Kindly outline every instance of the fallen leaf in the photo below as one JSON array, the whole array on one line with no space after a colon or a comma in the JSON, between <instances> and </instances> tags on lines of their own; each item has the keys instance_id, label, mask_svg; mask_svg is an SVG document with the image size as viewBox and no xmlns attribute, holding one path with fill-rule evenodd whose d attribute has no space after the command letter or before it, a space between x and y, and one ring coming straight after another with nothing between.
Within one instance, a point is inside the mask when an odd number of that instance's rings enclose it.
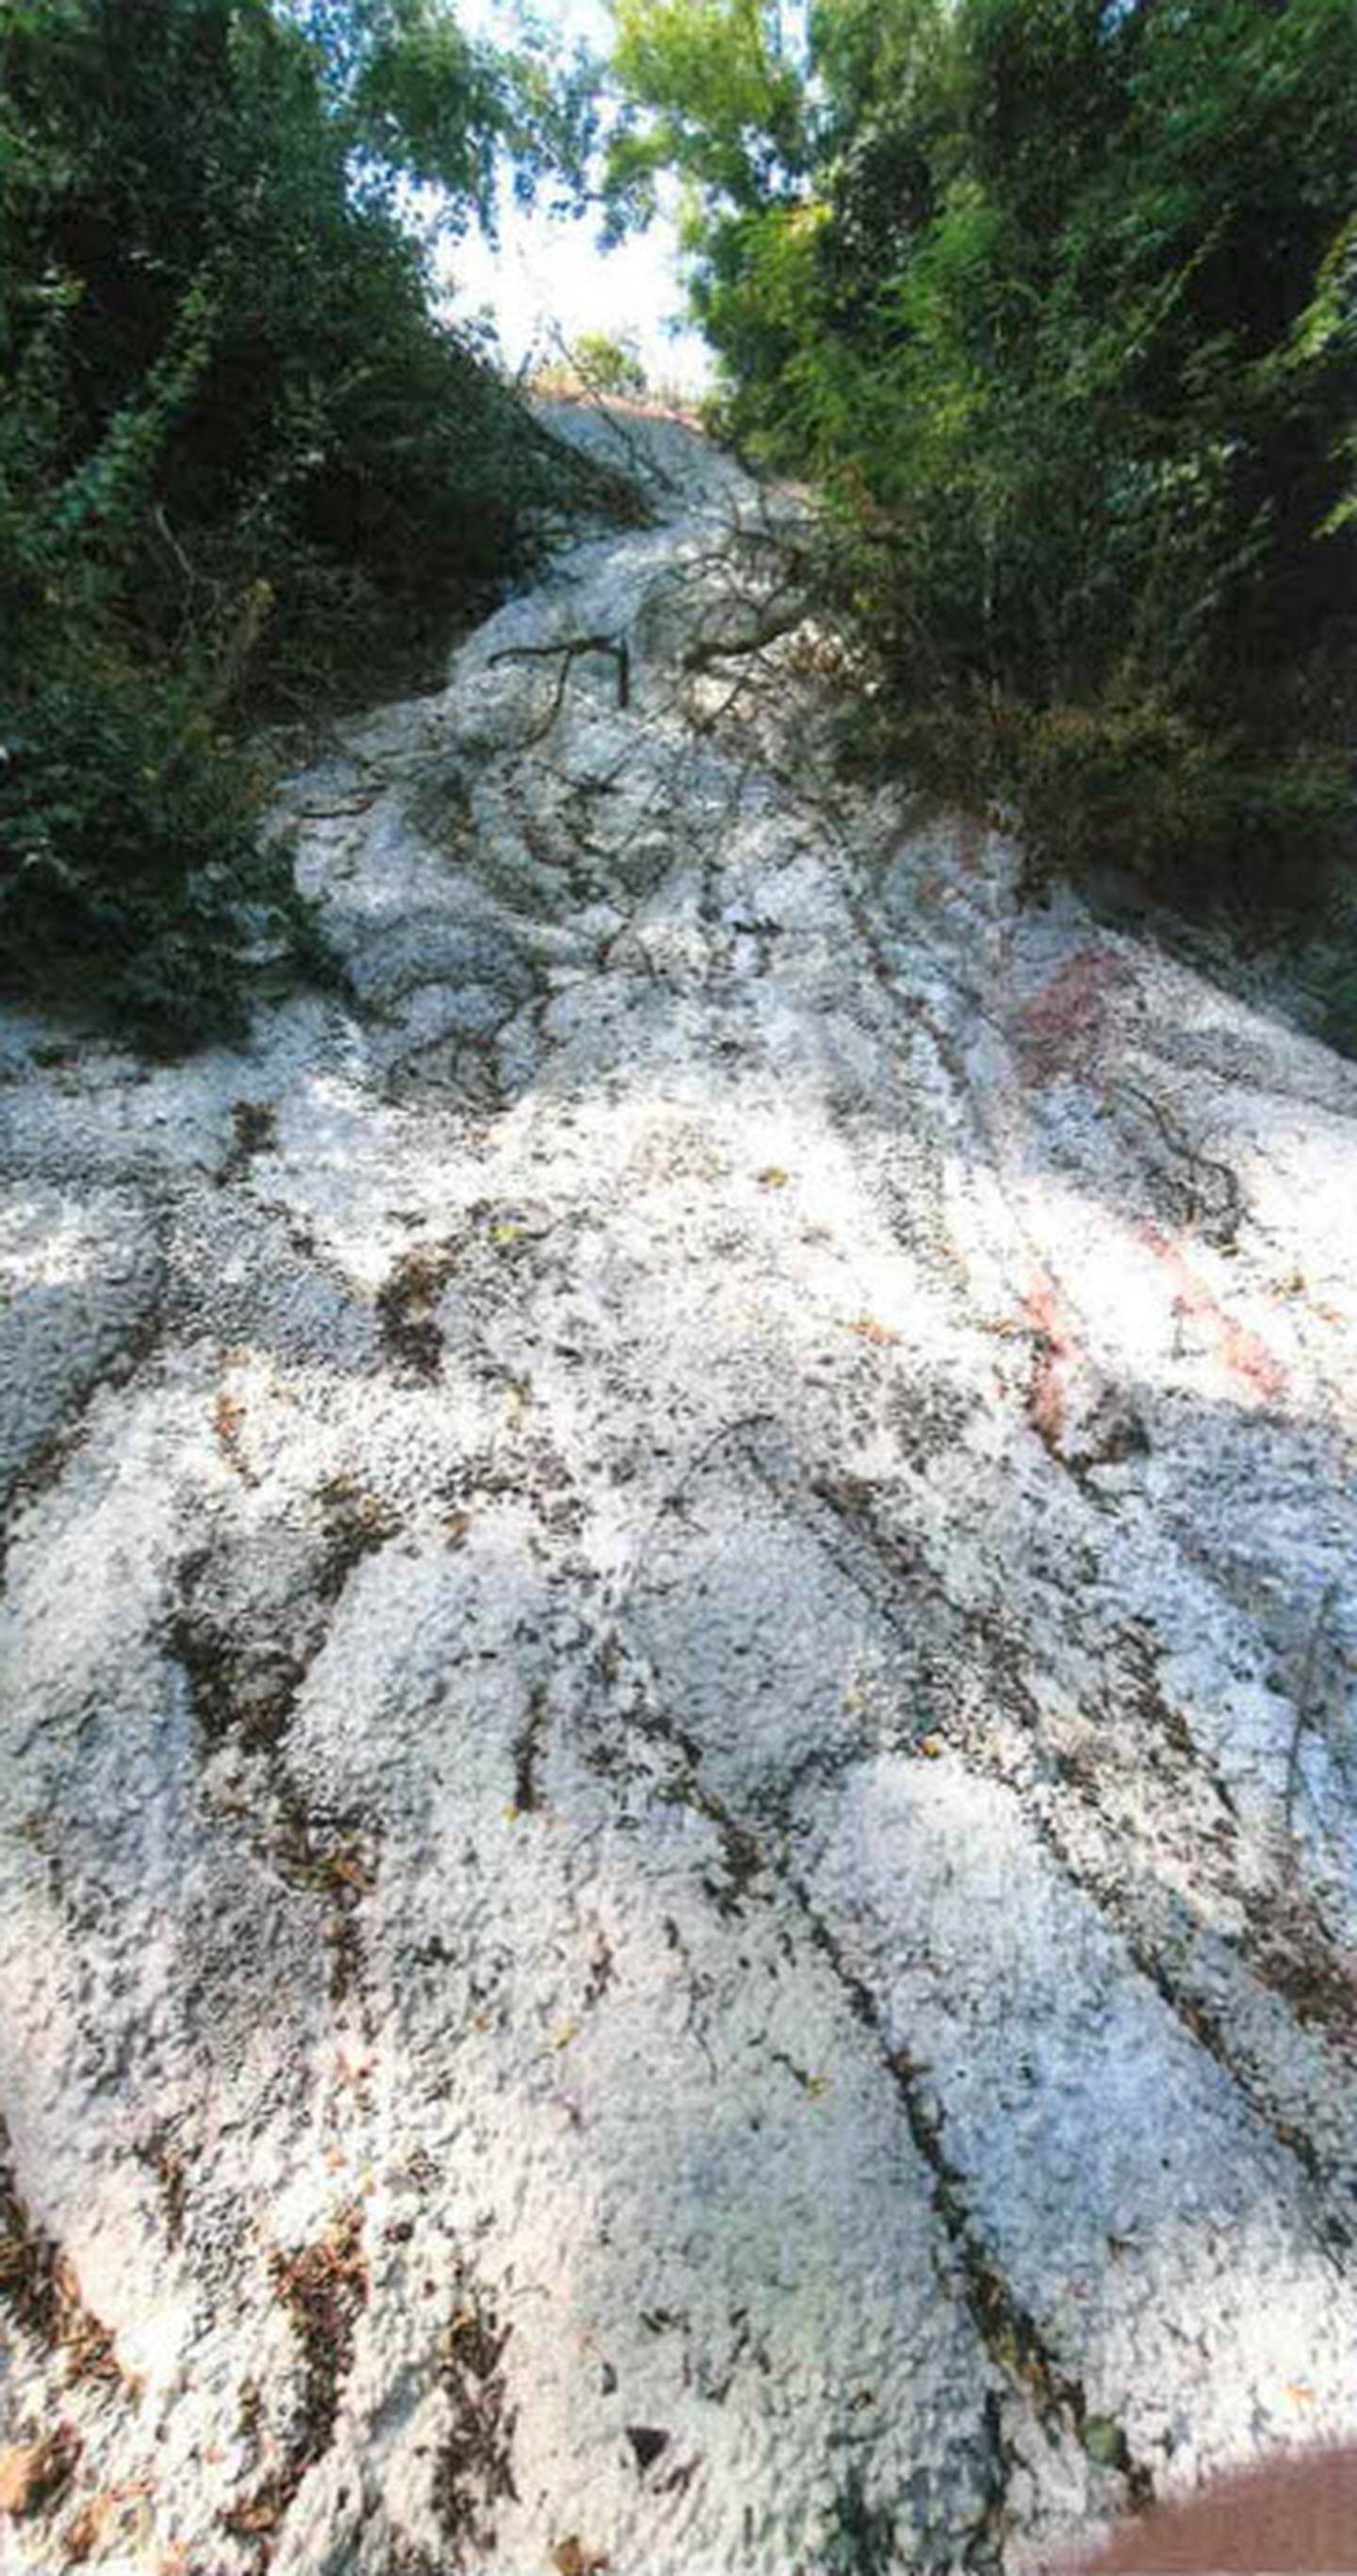
<instances>
[{"instance_id":1,"label":"fallen leaf","mask_svg":"<svg viewBox=\"0 0 1357 2576\"><path fill-rule=\"evenodd\" d=\"M1309 2384L1297 2381L1285 2383L1285 2394L1297 2405L1305 2406L1315 2403L1315 2391Z\"/></svg>"},{"instance_id":2,"label":"fallen leaf","mask_svg":"<svg viewBox=\"0 0 1357 2576\"><path fill-rule=\"evenodd\" d=\"M811 2099L822 2099L828 2089L828 2078L821 2074L814 2074L806 2077L804 2090Z\"/></svg>"},{"instance_id":3,"label":"fallen leaf","mask_svg":"<svg viewBox=\"0 0 1357 2576\"><path fill-rule=\"evenodd\" d=\"M945 1750L943 1739L936 1734L930 1734L919 1740L917 1748L920 1754L929 1759L939 1758Z\"/></svg>"},{"instance_id":4,"label":"fallen leaf","mask_svg":"<svg viewBox=\"0 0 1357 2576\"><path fill-rule=\"evenodd\" d=\"M73 2474L82 2445L74 2429L63 2423L37 2443L9 2445L0 2451L0 2512L19 2518L37 2510L61 2492Z\"/></svg>"},{"instance_id":5,"label":"fallen leaf","mask_svg":"<svg viewBox=\"0 0 1357 2576\"><path fill-rule=\"evenodd\" d=\"M1080 2429L1080 2439L1087 2456L1097 2465L1112 2468L1120 2467L1128 2457L1123 2429L1115 2419L1108 2417L1088 2417Z\"/></svg>"},{"instance_id":6,"label":"fallen leaf","mask_svg":"<svg viewBox=\"0 0 1357 2576\"><path fill-rule=\"evenodd\" d=\"M77 2513L61 2534L62 2544L68 2559L73 2563L82 2563L90 2557L98 2545L110 2516L117 2511L117 2499L110 2492L96 2496Z\"/></svg>"},{"instance_id":7,"label":"fallen leaf","mask_svg":"<svg viewBox=\"0 0 1357 2576\"><path fill-rule=\"evenodd\" d=\"M877 1346L885 1347L898 1344L902 1338L899 1333L870 1316L864 1315L852 1320L849 1329L862 1338Z\"/></svg>"},{"instance_id":8,"label":"fallen leaf","mask_svg":"<svg viewBox=\"0 0 1357 2576\"><path fill-rule=\"evenodd\" d=\"M667 2431L647 2426L627 2426L625 2435L632 2447L639 2469L643 2472L659 2457L668 2446L671 2438Z\"/></svg>"},{"instance_id":9,"label":"fallen leaf","mask_svg":"<svg viewBox=\"0 0 1357 2576\"><path fill-rule=\"evenodd\" d=\"M608 2554L589 2550L582 2544L577 2535L572 2534L554 2546L550 2560L560 2576L602 2576L611 2564Z\"/></svg>"},{"instance_id":10,"label":"fallen leaf","mask_svg":"<svg viewBox=\"0 0 1357 2576\"><path fill-rule=\"evenodd\" d=\"M270 2533L281 2519L284 2507L279 2497L270 2491L259 2496L245 2499L229 2508L224 2518L228 2529L237 2534L256 2538Z\"/></svg>"},{"instance_id":11,"label":"fallen leaf","mask_svg":"<svg viewBox=\"0 0 1357 2576\"><path fill-rule=\"evenodd\" d=\"M761 1186L771 1189L778 1189L786 1186L790 1176L782 1167L770 1165L759 1172L756 1177Z\"/></svg>"},{"instance_id":12,"label":"fallen leaf","mask_svg":"<svg viewBox=\"0 0 1357 2576\"><path fill-rule=\"evenodd\" d=\"M444 1517L443 1528L447 1544L450 1548L461 1547L471 1527L471 1515L465 1510L458 1508L451 1511Z\"/></svg>"},{"instance_id":13,"label":"fallen leaf","mask_svg":"<svg viewBox=\"0 0 1357 2576\"><path fill-rule=\"evenodd\" d=\"M504 1245L512 1244L522 1238L525 1230L522 1225L511 1221L495 1223L491 1230L494 1243Z\"/></svg>"},{"instance_id":14,"label":"fallen leaf","mask_svg":"<svg viewBox=\"0 0 1357 2576\"><path fill-rule=\"evenodd\" d=\"M561 2050L568 2046L577 2034L578 2025L574 2023L567 2023L554 2035L552 2045L557 2050Z\"/></svg>"},{"instance_id":15,"label":"fallen leaf","mask_svg":"<svg viewBox=\"0 0 1357 2576\"><path fill-rule=\"evenodd\" d=\"M11 2515L19 2515L30 2509L35 2487L35 2471L40 2446L23 2446L13 2445L0 2450L0 2512Z\"/></svg>"},{"instance_id":16,"label":"fallen leaf","mask_svg":"<svg viewBox=\"0 0 1357 2576\"><path fill-rule=\"evenodd\" d=\"M230 1448L236 1440L245 1417L246 1408L243 1401L224 1390L215 1397L213 1413L215 1434L224 1447Z\"/></svg>"}]
</instances>

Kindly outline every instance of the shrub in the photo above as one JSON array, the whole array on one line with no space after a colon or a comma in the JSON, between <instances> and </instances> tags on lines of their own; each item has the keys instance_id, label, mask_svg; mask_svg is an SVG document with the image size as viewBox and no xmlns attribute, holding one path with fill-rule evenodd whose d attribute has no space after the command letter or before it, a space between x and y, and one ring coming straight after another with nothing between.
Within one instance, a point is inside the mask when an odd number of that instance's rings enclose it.
<instances>
[{"instance_id":1,"label":"shrub","mask_svg":"<svg viewBox=\"0 0 1357 2576\"><path fill-rule=\"evenodd\" d=\"M315 970L324 962L310 913L296 893L288 850L262 841L256 828L257 783L242 755L213 735L210 713L188 687L165 671L120 661L107 651L36 690L27 706L13 709L0 766L0 972L5 988L114 1011L141 1039L163 1047L240 1031L245 1017L245 968L263 952Z\"/></svg>"},{"instance_id":2,"label":"shrub","mask_svg":"<svg viewBox=\"0 0 1357 2576\"><path fill-rule=\"evenodd\" d=\"M648 389L646 371L633 345L600 332L582 334L575 342L572 353L573 365L586 389L599 394L638 398L643 397Z\"/></svg>"},{"instance_id":3,"label":"shrub","mask_svg":"<svg viewBox=\"0 0 1357 2576\"><path fill-rule=\"evenodd\" d=\"M525 152L543 154L544 91L529 133L513 78L460 40L443 42L423 1L318 0L304 13L270 0L10 0L0 38L0 921L8 988L102 1000L167 1038L239 1023L247 962L264 946L315 963L315 939L280 850L257 844L260 768L243 747L258 718L413 682L436 642L532 559L548 506L588 469L560 461L474 349L432 317L423 254L396 219L401 117L416 128L420 161L452 172L466 206L485 196L496 134L515 122Z\"/></svg>"},{"instance_id":4,"label":"shrub","mask_svg":"<svg viewBox=\"0 0 1357 2576\"><path fill-rule=\"evenodd\" d=\"M1046 866L1107 858L1182 899L1230 885L1289 900L1352 847L1342 770L1357 698L1357 499L1352 484L1357 373L1357 19L1345 0L819 0L793 114L777 14L726 0L627 1L616 60L633 105L613 174L624 203L658 162L679 168L693 196L694 300L723 357L729 420L778 463L819 475L829 500L828 578L871 651L879 683L869 732L880 753L1019 809Z\"/></svg>"}]
</instances>

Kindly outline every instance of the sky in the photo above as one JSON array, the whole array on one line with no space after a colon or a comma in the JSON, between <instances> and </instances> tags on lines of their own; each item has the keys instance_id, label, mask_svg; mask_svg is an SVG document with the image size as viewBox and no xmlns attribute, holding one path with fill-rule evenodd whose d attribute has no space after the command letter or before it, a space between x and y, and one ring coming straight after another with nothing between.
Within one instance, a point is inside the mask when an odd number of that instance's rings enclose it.
<instances>
[{"instance_id":1,"label":"sky","mask_svg":"<svg viewBox=\"0 0 1357 2576\"><path fill-rule=\"evenodd\" d=\"M514 368L534 353L548 359L582 333L601 332L633 343L651 379L696 395L712 382L711 358L699 334L680 327L684 303L674 218L662 217L646 232L605 253L598 248L599 218L561 219L515 207L505 190L501 203L498 245L492 246L476 233L445 243L438 256L438 270L454 315L489 311L496 325L502 357ZM611 24L604 0L538 0L538 14L565 45L581 40L602 51L611 43ZM460 0L457 19L467 33L515 39L513 0Z\"/></svg>"}]
</instances>

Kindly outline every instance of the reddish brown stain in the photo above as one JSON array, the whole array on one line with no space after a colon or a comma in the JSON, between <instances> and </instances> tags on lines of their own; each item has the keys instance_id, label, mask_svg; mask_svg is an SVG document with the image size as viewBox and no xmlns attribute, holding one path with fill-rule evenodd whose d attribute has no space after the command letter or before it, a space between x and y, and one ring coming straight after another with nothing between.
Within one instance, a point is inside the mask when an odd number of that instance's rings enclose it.
<instances>
[{"instance_id":1,"label":"reddish brown stain","mask_svg":"<svg viewBox=\"0 0 1357 2576\"><path fill-rule=\"evenodd\" d=\"M1066 1376L1079 1355L1072 1325L1057 1286L1047 1273L1022 1298L1022 1312L1036 1339L1033 1374L1028 1393L1028 1417L1049 1452L1058 1453L1067 1418Z\"/></svg>"},{"instance_id":2,"label":"reddish brown stain","mask_svg":"<svg viewBox=\"0 0 1357 2576\"><path fill-rule=\"evenodd\" d=\"M1027 1079L1041 1084L1055 1079L1060 1073L1083 1065L1096 1050L1106 1029L1108 998L1135 980L1129 961L1112 949L1088 947L1069 957L1040 991L1023 1005L1017 1015L1017 1050L1020 1069Z\"/></svg>"},{"instance_id":3,"label":"reddish brown stain","mask_svg":"<svg viewBox=\"0 0 1357 2576\"><path fill-rule=\"evenodd\" d=\"M1164 1265L1174 1285L1174 1310L1205 1326L1230 1372L1265 1402L1275 1400L1285 1388L1285 1371L1257 1334L1231 1317L1193 1272L1179 1248L1148 1223L1138 1228L1140 1238Z\"/></svg>"}]
</instances>

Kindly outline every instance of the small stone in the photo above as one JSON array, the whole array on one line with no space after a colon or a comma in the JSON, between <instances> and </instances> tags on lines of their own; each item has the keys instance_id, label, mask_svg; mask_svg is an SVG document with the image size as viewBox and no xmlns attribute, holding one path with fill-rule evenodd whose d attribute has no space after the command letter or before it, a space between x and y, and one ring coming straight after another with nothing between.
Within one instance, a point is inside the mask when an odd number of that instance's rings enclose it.
<instances>
[{"instance_id":1,"label":"small stone","mask_svg":"<svg viewBox=\"0 0 1357 2576\"><path fill-rule=\"evenodd\" d=\"M666 2431L646 2426L627 2426L626 2435L632 2447L640 2471L644 2473L668 2446L671 2437Z\"/></svg>"}]
</instances>

